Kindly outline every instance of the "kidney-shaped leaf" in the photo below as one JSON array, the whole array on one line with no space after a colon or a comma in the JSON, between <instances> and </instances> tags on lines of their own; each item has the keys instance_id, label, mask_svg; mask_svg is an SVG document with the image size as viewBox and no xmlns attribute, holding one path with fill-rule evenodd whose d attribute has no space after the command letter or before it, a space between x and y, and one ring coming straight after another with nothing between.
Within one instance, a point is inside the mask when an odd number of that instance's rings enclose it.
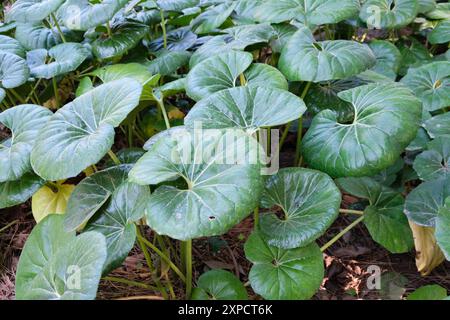
<instances>
[{"instance_id":1,"label":"kidney-shaped leaf","mask_svg":"<svg viewBox=\"0 0 450 320\"><path fill-rule=\"evenodd\" d=\"M63 0L16 0L6 15L6 21L15 21L25 23L42 21L52 13L57 10L60 5L65 1Z\"/></svg>"},{"instance_id":2,"label":"kidney-shaped leaf","mask_svg":"<svg viewBox=\"0 0 450 320\"><path fill-rule=\"evenodd\" d=\"M189 96L195 100L198 101L216 92L244 84L237 81L243 73L246 82L245 85L255 85L283 89L287 90L288 86L287 82L283 75L276 69L265 64L255 64L250 67L253 58L250 53L238 51L230 51L223 54L216 55L198 64L188 73L187 79L186 91Z\"/></svg>"},{"instance_id":3,"label":"kidney-shaped leaf","mask_svg":"<svg viewBox=\"0 0 450 320\"><path fill-rule=\"evenodd\" d=\"M316 25L336 23L354 16L358 13L359 7L358 1L352 0L311 0L307 1L301 0L264 0L255 10L255 16L258 21L276 23L287 21L294 19L306 25Z\"/></svg>"},{"instance_id":4,"label":"kidney-shaped leaf","mask_svg":"<svg viewBox=\"0 0 450 320\"><path fill-rule=\"evenodd\" d=\"M197 282L197 287L193 289L191 300L247 300L248 298L247 292L244 286L235 275L225 270L215 269L216 270L211 270L201 275Z\"/></svg>"},{"instance_id":5,"label":"kidney-shaped leaf","mask_svg":"<svg viewBox=\"0 0 450 320\"><path fill-rule=\"evenodd\" d=\"M20 105L9 109L0 114L0 123L11 130L12 137L3 141L0 140L0 182L19 179L25 173L31 171L30 156L32 148L35 143L39 130L45 125L52 115L52 112L45 108L35 105Z\"/></svg>"},{"instance_id":6,"label":"kidney-shaped leaf","mask_svg":"<svg viewBox=\"0 0 450 320\"><path fill-rule=\"evenodd\" d=\"M424 109L428 111L434 111L445 107L450 106L450 61L440 61L424 65L417 68L410 68L406 76L400 80L401 82L410 88L422 101Z\"/></svg>"},{"instance_id":7,"label":"kidney-shaped leaf","mask_svg":"<svg viewBox=\"0 0 450 320\"><path fill-rule=\"evenodd\" d=\"M190 49L196 43L197 39L197 35L192 32L189 27L182 27L169 32L166 35L166 41L167 45L166 48L171 51L182 51ZM147 46L150 51L155 52L160 50L164 48L164 36L154 40L150 42Z\"/></svg>"},{"instance_id":8,"label":"kidney-shaped leaf","mask_svg":"<svg viewBox=\"0 0 450 320\"><path fill-rule=\"evenodd\" d=\"M0 87L7 88L14 88L19 86L23 84L28 80L30 72L25 60L19 56L11 53L0 51Z\"/></svg>"},{"instance_id":9,"label":"kidney-shaped leaf","mask_svg":"<svg viewBox=\"0 0 450 320\"><path fill-rule=\"evenodd\" d=\"M245 86L224 90L216 93L198 102L185 119L185 124L191 127L195 127L196 123L201 123L203 128L228 128L235 127L243 129L254 130L261 127L275 126L280 125L299 118L305 112L306 108L304 103L301 99L289 92L284 90L254 86Z\"/></svg>"},{"instance_id":10,"label":"kidney-shaped leaf","mask_svg":"<svg viewBox=\"0 0 450 320\"><path fill-rule=\"evenodd\" d=\"M421 103L408 89L399 84L389 83L385 84L369 84L341 92L337 95L343 100L352 103L354 110L353 115L354 119L349 123L339 123L336 114L330 110L324 110L315 116L309 129L304 138L304 156L310 166L325 172L334 177L353 176L371 176L393 164L407 145L415 138L421 118Z\"/></svg>"},{"instance_id":11,"label":"kidney-shaped leaf","mask_svg":"<svg viewBox=\"0 0 450 320\"><path fill-rule=\"evenodd\" d=\"M376 63L372 70L388 77L393 80L396 80L397 73L400 67L401 59L401 54L397 47L393 44L388 41L382 40L375 40L371 42L370 41L369 46L373 52L376 58Z\"/></svg>"},{"instance_id":12,"label":"kidney-shaped leaf","mask_svg":"<svg viewBox=\"0 0 450 320\"><path fill-rule=\"evenodd\" d=\"M375 65L376 60L374 55L368 46L355 41L339 40L316 42L311 32L308 28L303 27L296 32L290 39L282 50L278 66L281 72L291 81L308 81L317 82L329 80L346 78L357 74Z\"/></svg>"},{"instance_id":13,"label":"kidney-shaped leaf","mask_svg":"<svg viewBox=\"0 0 450 320\"><path fill-rule=\"evenodd\" d=\"M49 49L58 44L63 42L57 28L48 27L42 23L35 23L33 24L18 24L16 30L15 34L15 38L20 42L23 47L29 50L38 49ZM61 27L61 30L65 37L66 41L71 41L75 42L81 39L79 36L68 29L64 27Z\"/></svg>"},{"instance_id":14,"label":"kidney-shaped leaf","mask_svg":"<svg viewBox=\"0 0 450 320\"><path fill-rule=\"evenodd\" d=\"M253 233L248 239L244 246L246 258L253 263L252 267L249 274L249 280L254 291L265 299L274 300L301 300L311 298L319 288L322 282L324 274L324 269L322 253L316 243L312 243L305 247L293 249L282 249L269 245L258 233Z\"/></svg>"},{"instance_id":15,"label":"kidney-shaped leaf","mask_svg":"<svg viewBox=\"0 0 450 320\"><path fill-rule=\"evenodd\" d=\"M89 222L84 231L95 231L104 235L106 239L107 251L108 255L104 267L104 274L120 266L127 256L134 245L136 238L136 231L134 222L140 219L144 214L145 204L150 194L149 186L141 186L131 183L122 183L113 193L109 201Z\"/></svg>"},{"instance_id":16,"label":"kidney-shaped leaf","mask_svg":"<svg viewBox=\"0 0 450 320\"><path fill-rule=\"evenodd\" d=\"M36 192L44 185L45 181L38 176L30 172L23 175L19 180L0 182L0 209L17 205L22 203L26 201Z\"/></svg>"},{"instance_id":17,"label":"kidney-shaped leaf","mask_svg":"<svg viewBox=\"0 0 450 320\"><path fill-rule=\"evenodd\" d=\"M34 170L43 178L54 181L76 176L87 167L98 162L112 146L114 139L114 130L138 104L142 89L142 87L136 80L126 78L110 82L99 86L74 100L57 111L41 131L32 152L31 160Z\"/></svg>"},{"instance_id":18,"label":"kidney-shaped leaf","mask_svg":"<svg viewBox=\"0 0 450 320\"><path fill-rule=\"evenodd\" d=\"M262 186L259 157L262 151L255 139L240 130L217 130L205 129L200 136L192 130L182 128L163 133L146 145L149 151L139 160L130 172L129 177L130 181L140 184L156 184L181 178L185 180L187 187L183 189L165 185L161 186L150 196L146 213L147 221L150 227L160 234L168 235L173 238L183 240L206 236L219 235L224 233L247 216L257 205Z\"/></svg>"},{"instance_id":19,"label":"kidney-shaped leaf","mask_svg":"<svg viewBox=\"0 0 450 320\"><path fill-rule=\"evenodd\" d=\"M441 136L432 141L428 143L427 150L418 155L414 161L413 166L414 169L422 180L433 180L438 179L442 177L450 176L450 136Z\"/></svg>"},{"instance_id":20,"label":"kidney-shaped leaf","mask_svg":"<svg viewBox=\"0 0 450 320\"><path fill-rule=\"evenodd\" d=\"M337 217L341 201L341 194L331 178L325 174L318 171L301 168L286 168L281 170L267 181L266 187L261 202L263 207L269 209L275 206L282 210L283 218L279 218L273 213L264 214L261 218L260 229L263 236L270 245L285 249L289 249L306 246L323 234L326 230Z\"/></svg>"},{"instance_id":21,"label":"kidney-shaped leaf","mask_svg":"<svg viewBox=\"0 0 450 320\"><path fill-rule=\"evenodd\" d=\"M202 34L211 32L222 25L231 14L236 6L236 2L232 1L233 2L225 2L220 4L216 6L212 6L191 21L191 27L194 32L198 34Z\"/></svg>"},{"instance_id":22,"label":"kidney-shaped leaf","mask_svg":"<svg viewBox=\"0 0 450 320\"><path fill-rule=\"evenodd\" d=\"M63 215L50 215L38 224L31 233L25 244L18 264L16 278L16 298L20 300L91 300L95 299L99 281L101 276L102 268L106 258L106 245L104 236L96 232L89 232L76 237L75 232L66 233L63 228Z\"/></svg>"},{"instance_id":23,"label":"kidney-shaped leaf","mask_svg":"<svg viewBox=\"0 0 450 320\"><path fill-rule=\"evenodd\" d=\"M64 43L55 46L49 50L43 49L37 49L27 53L27 62L31 72L32 77L50 79L54 77L68 73L77 69L90 54L88 49L77 43Z\"/></svg>"},{"instance_id":24,"label":"kidney-shaped leaf","mask_svg":"<svg viewBox=\"0 0 450 320\"><path fill-rule=\"evenodd\" d=\"M369 28L386 29L396 29L405 26L414 20L418 12L418 0L366 0L364 3L360 11L359 17L367 24Z\"/></svg>"},{"instance_id":25,"label":"kidney-shaped leaf","mask_svg":"<svg viewBox=\"0 0 450 320\"><path fill-rule=\"evenodd\" d=\"M72 30L80 30L84 31L108 22L114 15L117 12L127 4L130 0L105 0L96 3L92 3L88 0L66 0L62 6L58 9L58 17L62 20L66 27Z\"/></svg>"},{"instance_id":26,"label":"kidney-shaped leaf","mask_svg":"<svg viewBox=\"0 0 450 320\"><path fill-rule=\"evenodd\" d=\"M445 201L450 195L450 177L449 176L436 180L427 181L421 184L410 192L406 198L405 207L404 211L410 220L419 225L423 226L434 227L439 211L445 206Z\"/></svg>"}]
</instances>

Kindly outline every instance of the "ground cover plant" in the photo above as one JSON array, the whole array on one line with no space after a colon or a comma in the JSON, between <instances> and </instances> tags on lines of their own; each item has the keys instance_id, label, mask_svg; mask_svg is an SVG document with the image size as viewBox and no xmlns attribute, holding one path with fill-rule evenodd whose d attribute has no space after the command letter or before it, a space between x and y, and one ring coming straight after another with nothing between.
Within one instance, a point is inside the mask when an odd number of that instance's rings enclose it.
<instances>
[{"instance_id":1,"label":"ground cover plant","mask_svg":"<svg viewBox=\"0 0 450 320\"><path fill-rule=\"evenodd\" d=\"M2 2L0 24L0 237L32 215L33 221L19 249L20 258L13 272L15 299L96 299L100 283L124 284L132 297L148 299L317 299L332 269L329 251L362 225L360 236L392 256L413 252L417 274L426 278L438 267L447 276L450 249L450 102L449 3L432 0L78 0L19 0ZM375 280L381 298L446 299L450 283L430 283L405 294L402 276L388 273ZM197 265L204 245L231 252L233 267L217 263ZM142 256L144 280L116 275L137 251ZM6 241L1 237L2 261L14 243L14 234ZM242 256L236 260L229 245L231 239ZM383 290L383 283L395 283L395 288ZM346 224L334 227L344 216Z\"/></svg>"}]
</instances>

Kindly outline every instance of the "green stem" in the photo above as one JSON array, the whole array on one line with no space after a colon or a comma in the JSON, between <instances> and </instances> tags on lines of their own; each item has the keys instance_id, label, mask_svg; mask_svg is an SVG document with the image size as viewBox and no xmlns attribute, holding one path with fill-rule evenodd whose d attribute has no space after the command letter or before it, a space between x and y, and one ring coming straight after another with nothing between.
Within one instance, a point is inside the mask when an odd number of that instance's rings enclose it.
<instances>
[{"instance_id":1,"label":"green stem","mask_svg":"<svg viewBox=\"0 0 450 320\"><path fill-rule=\"evenodd\" d=\"M160 10L161 22L161 26L163 34L163 45L166 50L167 47L167 36L165 24L165 19L163 10Z\"/></svg>"},{"instance_id":2,"label":"green stem","mask_svg":"<svg viewBox=\"0 0 450 320\"><path fill-rule=\"evenodd\" d=\"M321 248L322 253L337 241L344 235L354 227L358 224L364 219L364 215L361 215L359 218L354 221L339 233L329 241L323 246Z\"/></svg>"},{"instance_id":3,"label":"green stem","mask_svg":"<svg viewBox=\"0 0 450 320\"><path fill-rule=\"evenodd\" d=\"M188 240L186 241L185 250L185 256L186 276L186 294L185 299L189 300L191 296L192 286L192 240Z\"/></svg>"},{"instance_id":4,"label":"green stem","mask_svg":"<svg viewBox=\"0 0 450 320\"><path fill-rule=\"evenodd\" d=\"M339 209L340 214L341 213L348 214L353 214L360 215L364 214L364 212L359 210L343 209Z\"/></svg>"},{"instance_id":5,"label":"green stem","mask_svg":"<svg viewBox=\"0 0 450 320\"><path fill-rule=\"evenodd\" d=\"M57 184L53 182L49 181L48 181L44 184L49 188L50 188L53 193L57 193L59 192L59 188Z\"/></svg>"},{"instance_id":6,"label":"green stem","mask_svg":"<svg viewBox=\"0 0 450 320\"><path fill-rule=\"evenodd\" d=\"M13 88L9 89L16 99L22 103L23 104L25 104L25 100L13 89L11 89Z\"/></svg>"},{"instance_id":7,"label":"green stem","mask_svg":"<svg viewBox=\"0 0 450 320\"><path fill-rule=\"evenodd\" d=\"M109 21L106 23L106 25L107 33L109 38L112 38L113 35L112 32Z\"/></svg>"},{"instance_id":8,"label":"green stem","mask_svg":"<svg viewBox=\"0 0 450 320\"><path fill-rule=\"evenodd\" d=\"M246 86L247 82L245 77L243 73L241 73L240 76L240 82L241 86Z\"/></svg>"},{"instance_id":9,"label":"green stem","mask_svg":"<svg viewBox=\"0 0 450 320\"><path fill-rule=\"evenodd\" d=\"M56 104L56 105L57 110L60 106L60 100L59 93L56 80L55 76L52 80L53 88L55 96Z\"/></svg>"},{"instance_id":10,"label":"green stem","mask_svg":"<svg viewBox=\"0 0 450 320\"><path fill-rule=\"evenodd\" d=\"M289 130L292 124L292 122L290 122L286 124L285 129L283 132L282 136L280 140L279 146L278 148L280 152L281 150L283 145L286 139L289 132Z\"/></svg>"},{"instance_id":11,"label":"green stem","mask_svg":"<svg viewBox=\"0 0 450 320\"><path fill-rule=\"evenodd\" d=\"M110 151L109 149L108 154L113 162L114 162L115 165L120 165L121 163L119 159L116 155L111 149Z\"/></svg>"},{"instance_id":12,"label":"green stem","mask_svg":"<svg viewBox=\"0 0 450 320\"><path fill-rule=\"evenodd\" d=\"M170 123L165 107L164 103L164 99L162 97L159 101L159 98L157 101L158 105L160 108L161 112L162 112L165 123L167 129L169 129L171 128Z\"/></svg>"},{"instance_id":13,"label":"green stem","mask_svg":"<svg viewBox=\"0 0 450 320\"><path fill-rule=\"evenodd\" d=\"M301 116L298 120L297 143L296 141L295 163L295 166L299 165L300 156L301 144L302 140L303 122L302 123L303 118ZM312 82L307 82L307 83L301 95L301 99L303 100L305 98L308 91L310 87Z\"/></svg>"},{"instance_id":14,"label":"green stem","mask_svg":"<svg viewBox=\"0 0 450 320\"><path fill-rule=\"evenodd\" d=\"M11 222L5 226L0 229L0 233L1 233L9 228L15 224L19 222L19 220L15 220Z\"/></svg>"},{"instance_id":15,"label":"green stem","mask_svg":"<svg viewBox=\"0 0 450 320\"><path fill-rule=\"evenodd\" d=\"M54 14L55 13L51 13L51 18L53 19L55 26L57 29L60 35L63 42L66 43L66 39L61 29L57 19Z\"/></svg>"},{"instance_id":16,"label":"green stem","mask_svg":"<svg viewBox=\"0 0 450 320\"><path fill-rule=\"evenodd\" d=\"M148 247L161 257L169 266L180 278L183 282L186 282L186 278L185 276L180 270L165 254L149 241L143 237L141 236L143 235L138 234L138 238Z\"/></svg>"},{"instance_id":17,"label":"green stem","mask_svg":"<svg viewBox=\"0 0 450 320\"><path fill-rule=\"evenodd\" d=\"M152 290L159 291L158 288L155 287L150 285L138 282L116 277L114 277L106 276L102 278L102 280L120 283L126 284L130 286L140 287L141 288L148 289Z\"/></svg>"}]
</instances>

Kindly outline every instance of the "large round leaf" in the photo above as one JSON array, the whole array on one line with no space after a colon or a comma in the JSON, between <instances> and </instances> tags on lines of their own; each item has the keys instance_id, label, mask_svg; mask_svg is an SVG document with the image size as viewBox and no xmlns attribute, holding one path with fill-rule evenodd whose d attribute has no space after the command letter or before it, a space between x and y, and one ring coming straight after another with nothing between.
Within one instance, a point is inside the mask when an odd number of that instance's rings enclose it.
<instances>
[{"instance_id":1,"label":"large round leaf","mask_svg":"<svg viewBox=\"0 0 450 320\"><path fill-rule=\"evenodd\" d=\"M450 112L445 112L447 113L437 115L425 121L424 126L430 136L433 138L443 135L447 135L450 136Z\"/></svg>"},{"instance_id":2,"label":"large round leaf","mask_svg":"<svg viewBox=\"0 0 450 320\"><path fill-rule=\"evenodd\" d=\"M23 58L25 57L25 50L20 43L20 42L13 38L7 36L1 35L0 36L0 51L14 54Z\"/></svg>"},{"instance_id":3,"label":"large round leaf","mask_svg":"<svg viewBox=\"0 0 450 320\"><path fill-rule=\"evenodd\" d=\"M188 64L191 54L186 51L172 51L162 50L157 54L156 58L144 64L152 74L159 74L163 76L172 74L172 73L176 72L179 68Z\"/></svg>"},{"instance_id":4,"label":"large round leaf","mask_svg":"<svg viewBox=\"0 0 450 320\"><path fill-rule=\"evenodd\" d=\"M403 212L404 200L401 194L383 185L377 181L371 178L363 177L365 178L340 178L335 181L345 192L369 201L369 205L364 209L364 222L372 238L378 243L393 253L404 253L409 251L413 246L413 236L406 217Z\"/></svg>"},{"instance_id":5,"label":"large round leaf","mask_svg":"<svg viewBox=\"0 0 450 320\"><path fill-rule=\"evenodd\" d=\"M18 180L12 181L0 182L0 209L17 205L22 203L26 201L31 198L34 193L38 191L41 186L44 185L45 181L33 173L26 173Z\"/></svg>"},{"instance_id":6,"label":"large round leaf","mask_svg":"<svg viewBox=\"0 0 450 320\"><path fill-rule=\"evenodd\" d=\"M244 246L246 258L251 261L253 265L250 271L249 278L253 290L264 298L271 300L301 300L311 298L319 288L322 282L324 274L324 269L322 253L317 245L313 243L305 247L286 250L271 246L257 233L253 233L248 239Z\"/></svg>"},{"instance_id":7,"label":"large round leaf","mask_svg":"<svg viewBox=\"0 0 450 320\"><path fill-rule=\"evenodd\" d=\"M278 65L281 72L291 81L308 81L317 82L329 80L346 78L357 74L371 67L375 64L375 57L368 46L355 41L340 40L316 42L310 30L304 27L294 34L283 48Z\"/></svg>"},{"instance_id":8,"label":"large round leaf","mask_svg":"<svg viewBox=\"0 0 450 320\"><path fill-rule=\"evenodd\" d=\"M10 129L12 134L11 138L4 141L0 141L0 182L19 179L25 173L31 171L30 156L32 148L35 143L39 130L45 125L52 115L52 112L45 108L35 105L19 105L0 113L0 123Z\"/></svg>"},{"instance_id":9,"label":"large round leaf","mask_svg":"<svg viewBox=\"0 0 450 320\"><path fill-rule=\"evenodd\" d=\"M129 169L130 171L131 165L121 165L103 170L95 173L81 181L76 187L70 197L67 206L67 211L65 218L64 226L67 231L74 231L84 224L103 206L118 187L127 181Z\"/></svg>"},{"instance_id":10,"label":"large round leaf","mask_svg":"<svg viewBox=\"0 0 450 320\"><path fill-rule=\"evenodd\" d=\"M54 77L68 73L77 69L90 54L89 50L77 43L64 43L55 46L48 51L45 49L37 49L27 53L27 62L33 77L40 78L50 79Z\"/></svg>"},{"instance_id":11,"label":"large round leaf","mask_svg":"<svg viewBox=\"0 0 450 320\"><path fill-rule=\"evenodd\" d=\"M235 127L252 131L262 127L275 126L280 125L299 118L303 114L306 109L305 105L301 99L287 91L278 89L253 86L244 86L220 91L198 102L185 119L185 124L191 127L195 127L196 123L201 123L203 128L228 128Z\"/></svg>"},{"instance_id":12,"label":"large round leaf","mask_svg":"<svg viewBox=\"0 0 450 320\"><path fill-rule=\"evenodd\" d=\"M190 49L197 41L197 35L192 32L189 27L183 27L171 31L167 33L166 37L167 45L167 49L173 51L182 51ZM164 48L164 36L154 40L150 42L147 46L150 51L155 52L160 50Z\"/></svg>"},{"instance_id":13,"label":"large round leaf","mask_svg":"<svg viewBox=\"0 0 450 320\"><path fill-rule=\"evenodd\" d=\"M117 127L138 104L142 89L141 85L133 79L126 78L104 84L86 93L60 109L54 114L44 128L40 132L37 142L32 151L31 160L34 170L42 177L48 180L60 180L76 176L89 166L98 162L112 146L114 139L114 127Z\"/></svg>"},{"instance_id":14,"label":"large round leaf","mask_svg":"<svg viewBox=\"0 0 450 320\"><path fill-rule=\"evenodd\" d=\"M7 88L14 88L19 86L23 84L28 80L30 72L25 60L18 56L14 54L0 51L0 87Z\"/></svg>"},{"instance_id":15,"label":"large round leaf","mask_svg":"<svg viewBox=\"0 0 450 320\"><path fill-rule=\"evenodd\" d=\"M396 79L397 73L400 67L401 60L401 56L400 52L395 45L387 41L383 40L375 40L371 42L370 41L369 46L373 52L376 58L376 63L372 70L379 73L384 75L394 80Z\"/></svg>"},{"instance_id":16,"label":"large round leaf","mask_svg":"<svg viewBox=\"0 0 450 320\"><path fill-rule=\"evenodd\" d=\"M262 2L255 10L255 16L258 21L277 23L295 19L306 25L315 25L336 23L352 17L358 13L359 7L358 1L350 0L312 0L308 1L300 0L267 0Z\"/></svg>"},{"instance_id":17,"label":"large round leaf","mask_svg":"<svg viewBox=\"0 0 450 320\"><path fill-rule=\"evenodd\" d=\"M216 270L211 270L201 275L197 282L197 287L193 289L191 300L247 300L248 298L247 292L244 286L235 275L225 270L215 269Z\"/></svg>"},{"instance_id":18,"label":"large round leaf","mask_svg":"<svg viewBox=\"0 0 450 320\"><path fill-rule=\"evenodd\" d=\"M275 206L282 210L283 217L279 219L275 213L264 214L261 218L260 225L261 232L269 245L285 249L289 249L306 246L321 236L337 217L341 201L341 194L331 178L325 174L318 171L301 168L286 168L281 170L267 181L266 187L261 202L262 206L269 209Z\"/></svg>"},{"instance_id":19,"label":"large round leaf","mask_svg":"<svg viewBox=\"0 0 450 320\"><path fill-rule=\"evenodd\" d=\"M216 6L212 6L191 21L191 27L194 32L198 34L202 34L211 32L220 27L231 14L236 6L236 1L230 2L225 2Z\"/></svg>"},{"instance_id":20,"label":"large round leaf","mask_svg":"<svg viewBox=\"0 0 450 320\"><path fill-rule=\"evenodd\" d=\"M121 265L133 247L136 239L136 231L134 222L140 219L144 214L145 204L150 194L150 189L146 186L140 186L130 183L124 183L116 188L109 201L89 222L84 231L96 231L105 235L108 255L103 268L105 274Z\"/></svg>"},{"instance_id":21,"label":"large round leaf","mask_svg":"<svg viewBox=\"0 0 450 320\"><path fill-rule=\"evenodd\" d=\"M16 30L15 34L15 38L20 42L22 46L29 50L38 49L49 49L58 44L63 43L60 33L56 27L48 27L41 23L37 23L33 24L18 24ZM81 40L79 35L75 33L64 27L61 27L61 31L62 31L65 37L66 41L71 41L76 42L79 40Z\"/></svg>"},{"instance_id":22,"label":"large round leaf","mask_svg":"<svg viewBox=\"0 0 450 320\"><path fill-rule=\"evenodd\" d=\"M430 33L428 36L428 39L431 44L437 44L450 42L450 20L444 20L440 22L436 25L436 26Z\"/></svg>"},{"instance_id":23,"label":"large round leaf","mask_svg":"<svg viewBox=\"0 0 450 320\"><path fill-rule=\"evenodd\" d=\"M386 29L391 29L400 28L407 25L414 20L418 12L418 0L366 0L362 6L359 17L364 21L365 21L369 28Z\"/></svg>"},{"instance_id":24,"label":"large round leaf","mask_svg":"<svg viewBox=\"0 0 450 320\"><path fill-rule=\"evenodd\" d=\"M75 186L68 184L57 184L54 190L48 186L44 186L35 193L32 198L32 211L34 219L38 223L42 220L47 216L51 214L64 214L66 210L68 200Z\"/></svg>"},{"instance_id":25,"label":"large round leaf","mask_svg":"<svg viewBox=\"0 0 450 320\"><path fill-rule=\"evenodd\" d=\"M414 169L422 180L433 180L449 176L450 178L450 137L444 137L439 137L432 141L428 143L427 150L418 155L414 161L413 166Z\"/></svg>"},{"instance_id":26,"label":"large round leaf","mask_svg":"<svg viewBox=\"0 0 450 320\"><path fill-rule=\"evenodd\" d=\"M214 93L228 88L232 88L238 85L237 81L240 75L243 74L248 85L255 85L283 89L287 89L287 82L283 75L276 69L270 66L263 64L256 64L250 67L253 59L251 53L236 51L230 51L223 54L216 55L198 64L188 73L186 91L189 96L197 101L209 96Z\"/></svg>"},{"instance_id":27,"label":"large round leaf","mask_svg":"<svg viewBox=\"0 0 450 320\"><path fill-rule=\"evenodd\" d=\"M115 14L117 12L127 4L129 0L104 0L94 4L87 0L66 0L62 6L58 9L58 17L62 20L66 27L72 30L80 30L85 31L89 29L103 24L109 21Z\"/></svg>"},{"instance_id":28,"label":"large round leaf","mask_svg":"<svg viewBox=\"0 0 450 320\"><path fill-rule=\"evenodd\" d=\"M57 215L50 215L34 228L25 244L18 264L16 276L16 298L20 300L91 300L95 299L98 285L101 275L102 268L106 258L106 245L104 236L95 232L89 232L76 237L75 232L66 233L63 228L63 216Z\"/></svg>"},{"instance_id":29,"label":"large round leaf","mask_svg":"<svg viewBox=\"0 0 450 320\"><path fill-rule=\"evenodd\" d=\"M447 177L436 180L427 181L421 184L410 192L406 198L405 207L404 211L408 218L418 225L431 227L435 227L435 222L439 212L444 206L446 198L450 196L450 177Z\"/></svg>"},{"instance_id":30,"label":"large round leaf","mask_svg":"<svg viewBox=\"0 0 450 320\"><path fill-rule=\"evenodd\" d=\"M409 90L400 84L369 84L341 92L337 95L343 100L352 103L354 110L354 120L349 123L339 123L335 113L329 110L322 111L314 118L309 129L304 138L304 156L310 166L325 172L334 177L351 176L370 176L392 165L406 146L415 138L421 118L421 103Z\"/></svg>"},{"instance_id":31,"label":"large round leaf","mask_svg":"<svg viewBox=\"0 0 450 320\"><path fill-rule=\"evenodd\" d=\"M92 50L94 54L98 59L103 60L124 55L124 54L135 47L148 31L148 27L142 24L133 22L127 22L114 25L112 28L112 36L105 38L99 38L92 43Z\"/></svg>"},{"instance_id":32,"label":"large round leaf","mask_svg":"<svg viewBox=\"0 0 450 320\"><path fill-rule=\"evenodd\" d=\"M42 21L52 13L57 10L60 5L65 1L63 0L16 0L6 15L6 21L16 21L24 23Z\"/></svg>"},{"instance_id":33,"label":"large round leaf","mask_svg":"<svg viewBox=\"0 0 450 320\"><path fill-rule=\"evenodd\" d=\"M203 130L199 137L198 131L181 128L166 132L146 145L149 151L139 160L129 174L130 181L140 184L156 184L167 181L183 178L187 186L184 190L173 186L163 185L156 189L150 197L146 213L147 221L150 227L160 234L164 234L176 239L185 240L199 237L223 234L249 214L257 205L262 187L260 162L257 160L262 151L255 139L240 130Z\"/></svg>"},{"instance_id":34,"label":"large round leaf","mask_svg":"<svg viewBox=\"0 0 450 320\"><path fill-rule=\"evenodd\" d=\"M422 101L424 109L428 111L434 111L445 107L450 106L450 62L446 61L441 61L424 65L420 67L409 70L406 76L400 81L410 88Z\"/></svg>"}]
</instances>

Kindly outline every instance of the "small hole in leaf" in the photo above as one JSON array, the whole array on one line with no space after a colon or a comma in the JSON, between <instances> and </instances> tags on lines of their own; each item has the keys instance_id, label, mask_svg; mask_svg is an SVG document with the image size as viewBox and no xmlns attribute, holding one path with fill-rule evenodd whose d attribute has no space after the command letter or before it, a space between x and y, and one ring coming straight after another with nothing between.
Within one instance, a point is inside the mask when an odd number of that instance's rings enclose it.
<instances>
[{"instance_id":1,"label":"small hole in leaf","mask_svg":"<svg viewBox=\"0 0 450 320\"><path fill-rule=\"evenodd\" d=\"M317 50L322 51L323 51L323 49L321 45L319 43L315 42L314 41L313 45Z\"/></svg>"},{"instance_id":2,"label":"small hole in leaf","mask_svg":"<svg viewBox=\"0 0 450 320\"><path fill-rule=\"evenodd\" d=\"M211 221L215 220L217 218L214 216L210 216L208 219Z\"/></svg>"},{"instance_id":3,"label":"small hole in leaf","mask_svg":"<svg viewBox=\"0 0 450 320\"><path fill-rule=\"evenodd\" d=\"M395 6L395 1L392 1L390 4L390 9L391 11L394 10Z\"/></svg>"}]
</instances>

